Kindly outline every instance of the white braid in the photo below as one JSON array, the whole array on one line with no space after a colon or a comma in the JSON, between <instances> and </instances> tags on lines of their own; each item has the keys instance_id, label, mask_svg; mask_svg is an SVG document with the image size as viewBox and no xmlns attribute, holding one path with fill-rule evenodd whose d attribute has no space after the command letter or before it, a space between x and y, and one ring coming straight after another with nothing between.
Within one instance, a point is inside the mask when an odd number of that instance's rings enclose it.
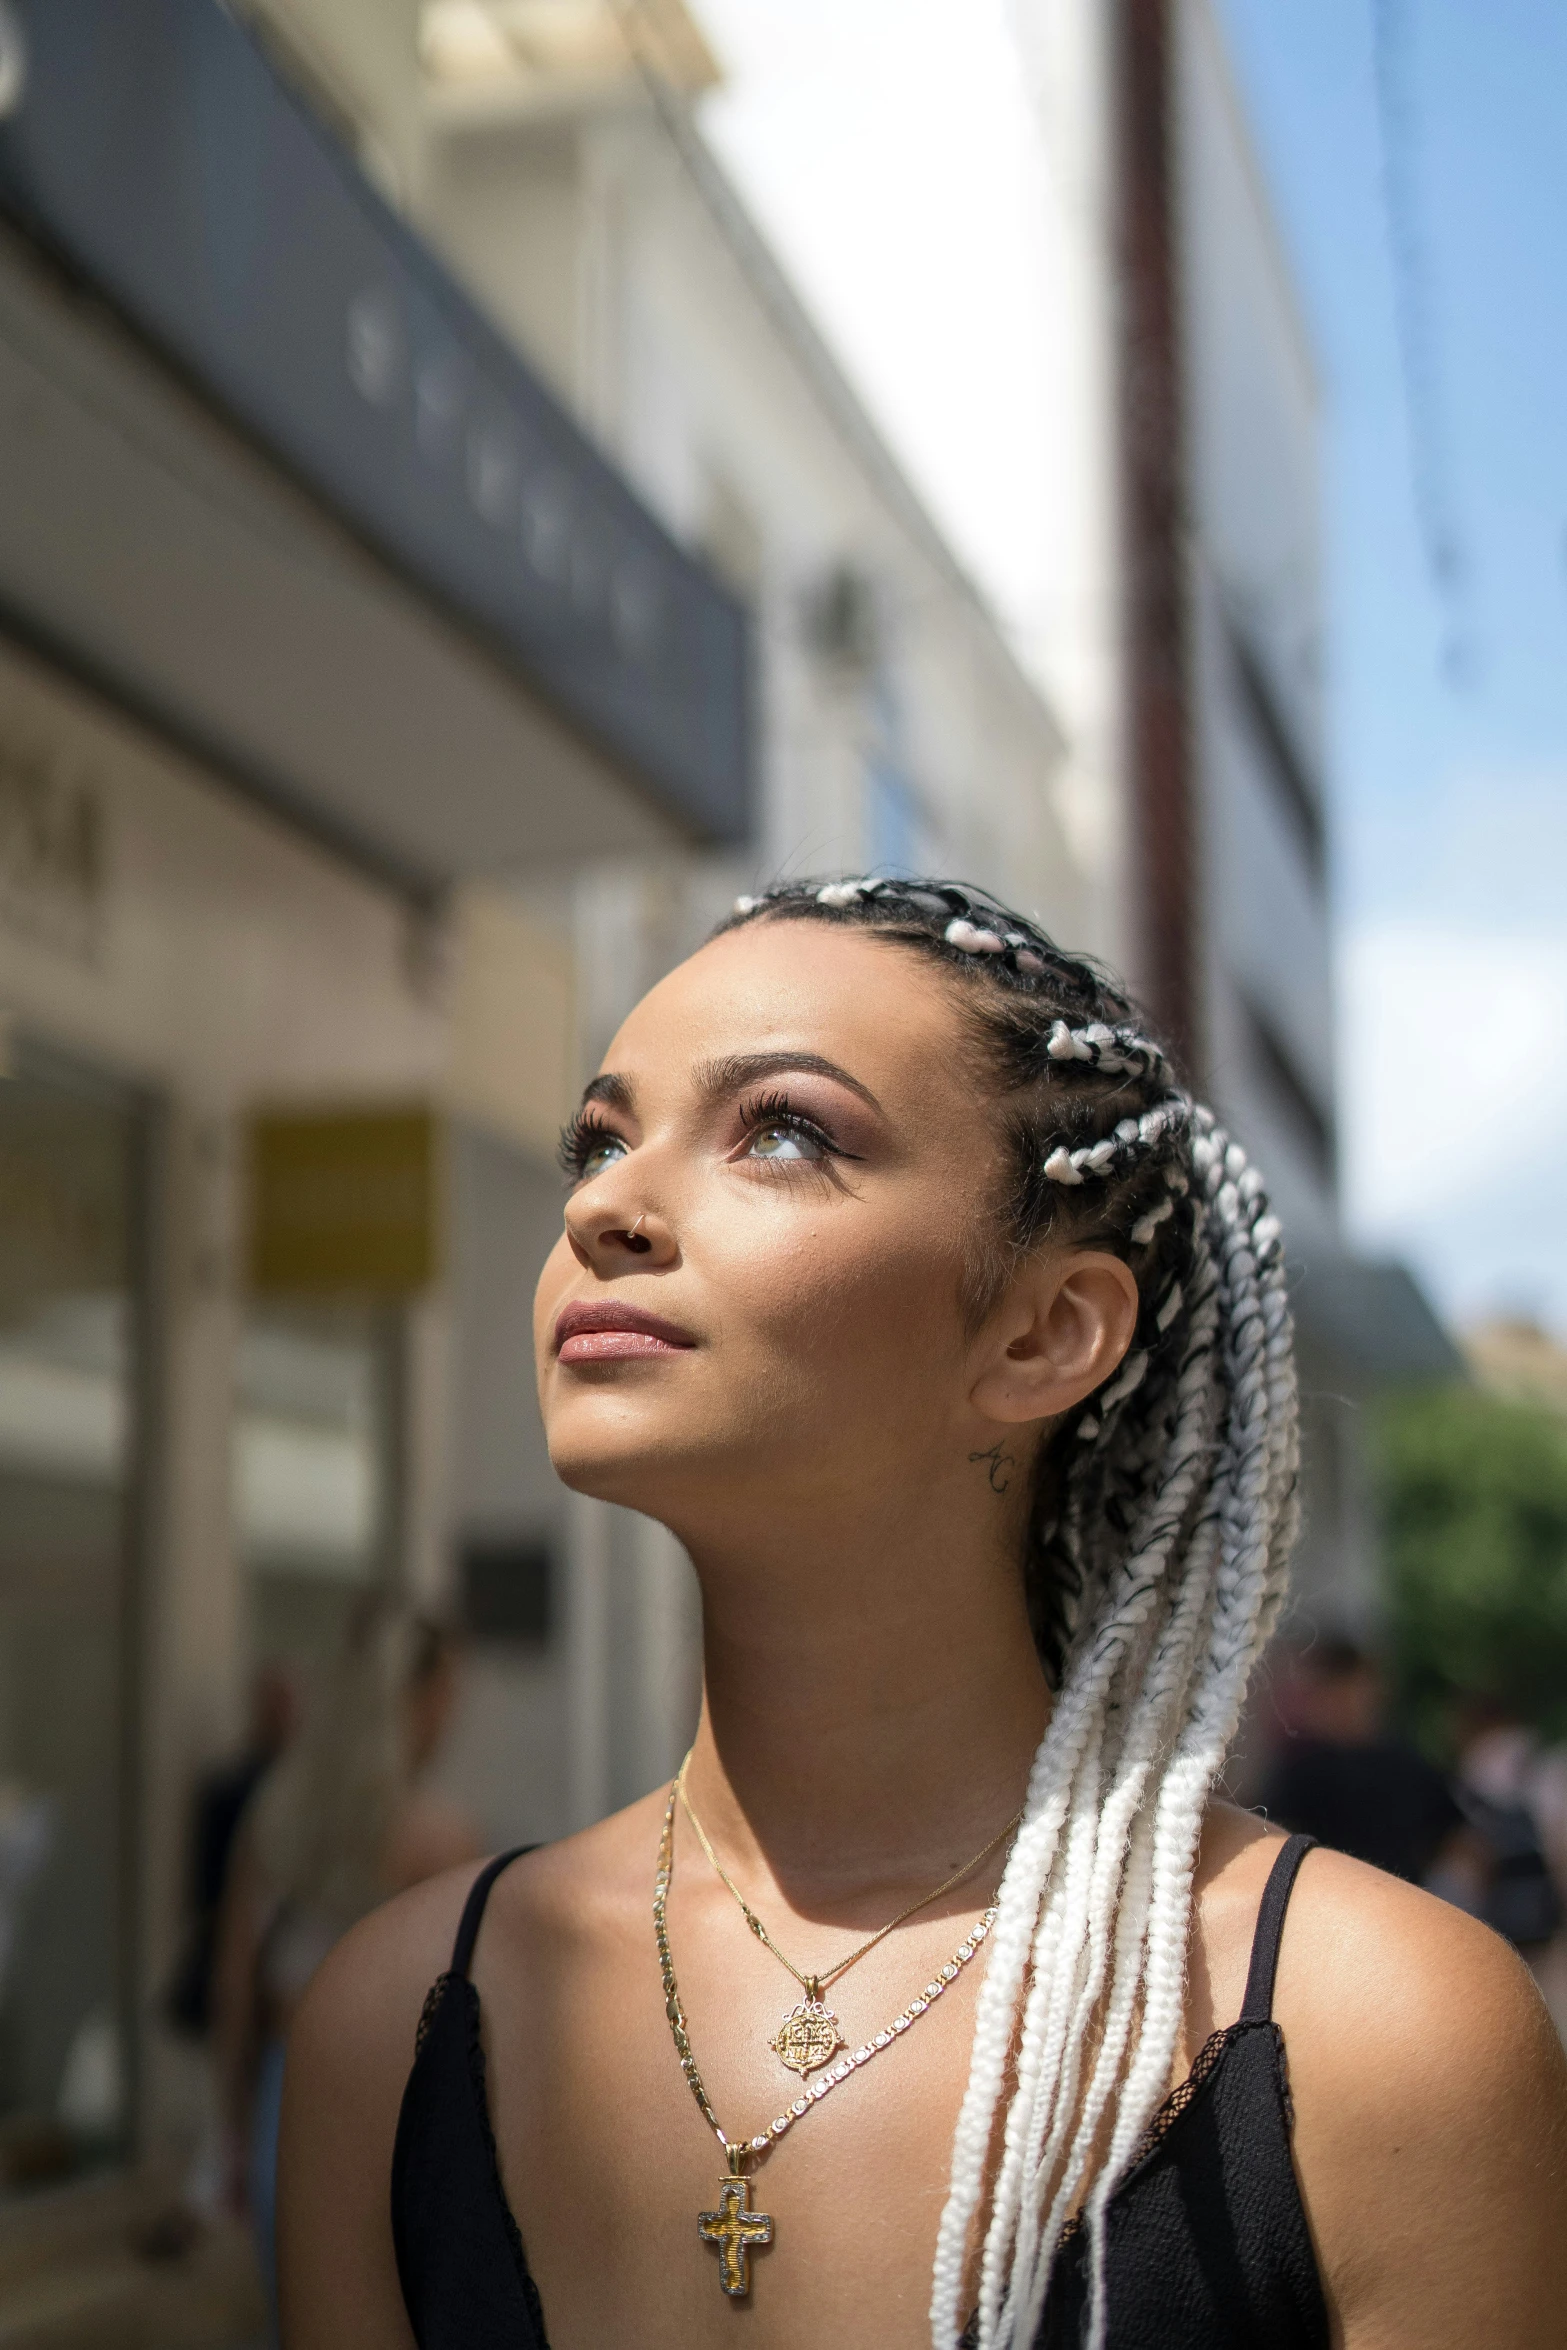
<instances>
[{"instance_id":1,"label":"white braid","mask_svg":"<svg viewBox=\"0 0 1567 2350\"><path fill-rule=\"evenodd\" d=\"M1137 1156L1150 1154L1167 1136L1190 1121L1190 1108L1182 1096L1173 1096L1137 1118L1122 1118L1110 1134L1092 1144L1071 1150L1059 1145L1045 1160L1044 1172L1051 1181L1070 1186L1109 1176Z\"/></svg>"},{"instance_id":2,"label":"white braid","mask_svg":"<svg viewBox=\"0 0 1567 2350\"><path fill-rule=\"evenodd\" d=\"M1084 1782L1096 1779L1096 1758L1083 1768L1084 1749L1101 1743L1118 1665L1139 1623L1151 1612L1159 1576L1175 1540L1182 1496L1175 1492L1146 1543L1134 1541L1074 1649L1052 1720L1033 1766L1025 1814L1001 1887L998 1918L979 2001L969 2087L958 2126L952 2186L938 2244L933 2303L934 2338L949 2348L958 2330L957 2310L967 2229L978 2206L992 2120L1011 2044L1017 1998L1025 1967L1032 1962L1036 1984L1046 1987L1060 1972L1048 1962L1060 1928L1061 1884L1052 1874L1062 1826L1073 1810L1097 1825L1097 1807L1083 1804ZM1194 1481L1207 1417L1206 1353L1211 1341L1211 1315L1199 1323L1182 1377L1173 1453L1185 1442L1184 1478ZM1005 2162L985 2258L995 2299L1011 2250L1005 2229ZM982 2292L982 2343L987 2336Z\"/></svg>"},{"instance_id":3,"label":"white braid","mask_svg":"<svg viewBox=\"0 0 1567 2350\"><path fill-rule=\"evenodd\" d=\"M1150 1661L1145 1683L1147 1702L1126 1743L1116 1785L1104 1805L1100 1824L1101 1880L1099 1907L1092 1928L1091 1968L1073 2020L1072 2065L1063 2077L1048 2140L1033 2175L1036 2210L1055 2184L1054 2197L1036 2233L1054 2244L1081 2190L1101 2123L1120 2074L1138 1999L1155 1859L1154 1818L1144 1799L1150 1774L1172 1734L1171 1712L1180 1702L1206 1615L1208 1594L1201 1578L1189 1578ZM1104 1994L1112 1928L1115 1944L1104 2035L1084 2099L1079 2101L1081 2067L1094 2012ZM1036 2259L1032 2264L1034 2292L1017 2328L1021 2340L1031 2341L1038 2325L1050 2269ZM1118 1908L1115 1889L1125 1873L1126 1896Z\"/></svg>"},{"instance_id":4,"label":"white braid","mask_svg":"<svg viewBox=\"0 0 1567 2350\"><path fill-rule=\"evenodd\" d=\"M1206 1112L1183 1106L1199 1223L1183 1291L1172 1282L1156 1318L1165 1329L1187 1314L1180 1366L1148 1442L1161 1445L1161 1463L1131 1536L1113 1555L1104 1529L1081 1529L1100 1570L1085 1599L1051 1723L1033 1766L1025 1815L1002 1884L933 2275L931 2317L935 2350L952 2350L966 2319L968 2239L985 2194L996 2113L1015 2048L1015 2074L980 2262L977 2337L982 2350L1023 2350L1036 2336L1062 2226L1080 2201L1088 2230L1090 2350L1104 2345L1103 2252L1107 2201L1169 2086L1182 2019L1193 1874L1204 1808L1238 1718L1247 1674L1279 1607L1294 1515L1296 1408L1280 1235L1253 1171ZM1102 1457L1118 1407L1147 1375L1147 1353L1130 1361L1078 1430L1102 1437L1084 1462ZM1173 1211L1173 1195L1133 1238L1149 1241ZM1109 2127L1109 2155L1095 2167L1095 2148ZM1097 2016L1102 2034L1090 2063L1090 2027Z\"/></svg>"},{"instance_id":5,"label":"white braid","mask_svg":"<svg viewBox=\"0 0 1567 2350\"><path fill-rule=\"evenodd\" d=\"M1148 1075L1166 1068L1166 1057L1159 1046L1130 1027L1113 1028L1099 1021L1074 1030L1063 1019L1057 1019L1052 1026L1046 1048L1049 1057L1057 1062L1077 1060L1112 1074Z\"/></svg>"},{"instance_id":6,"label":"white braid","mask_svg":"<svg viewBox=\"0 0 1567 2350\"><path fill-rule=\"evenodd\" d=\"M1173 1215L1175 1207L1174 1196L1167 1196L1152 1209L1137 1220L1132 1227L1130 1237L1134 1245L1142 1246L1152 1240L1159 1227Z\"/></svg>"},{"instance_id":7,"label":"white braid","mask_svg":"<svg viewBox=\"0 0 1567 2350\"><path fill-rule=\"evenodd\" d=\"M944 936L947 942L966 952L993 955L1004 954L1009 941L993 930L979 927L962 918L956 918L946 926Z\"/></svg>"}]
</instances>

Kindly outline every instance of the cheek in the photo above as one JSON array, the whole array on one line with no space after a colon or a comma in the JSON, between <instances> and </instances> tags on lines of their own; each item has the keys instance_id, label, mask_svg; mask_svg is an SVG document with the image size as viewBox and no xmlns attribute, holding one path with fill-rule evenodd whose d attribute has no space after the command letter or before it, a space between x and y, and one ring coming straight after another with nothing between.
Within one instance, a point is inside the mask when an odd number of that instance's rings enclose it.
<instances>
[{"instance_id":1,"label":"cheek","mask_svg":"<svg viewBox=\"0 0 1567 2350\"><path fill-rule=\"evenodd\" d=\"M722 1295L725 1346L771 1373L772 1384L806 1389L820 1401L850 1393L867 1403L912 1379L929 1387L932 1368L961 1349L961 1251L931 1246L932 1224L909 1203L867 1205L840 1196L814 1210L802 1203L791 1216L716 1216L702 1249L716 1294Z\"/></svg>"}]
</instances>

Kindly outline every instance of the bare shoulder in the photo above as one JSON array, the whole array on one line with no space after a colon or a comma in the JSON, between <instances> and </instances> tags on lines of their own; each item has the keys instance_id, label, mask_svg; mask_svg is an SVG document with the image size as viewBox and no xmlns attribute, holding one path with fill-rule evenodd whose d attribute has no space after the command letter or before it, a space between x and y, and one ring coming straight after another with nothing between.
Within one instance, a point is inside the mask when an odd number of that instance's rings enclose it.
<instances>
[{"instance_id":1,"label":"bare shoulder","mask_svg":"<svg viewBox=\"0 0 1567 2350\"><path fill-rule=\"evenodd\" d=\"M1317 1850L1303 1863L1281 1952L1274 2014L1284 2034L1295 2113L1295 2166L1346 2346L1490 2342L1544 2350L1567 2294L1567 2060L1531 1978L1512 1950L1489 1930L1441 1900L1330 1850Z\"/></svg>"},{"instance_id":2,"label":"bare shoulder","mask_svg":"<svg viewBox=\"0 0 1567 2350\"><path fill-rule=\"evenodd\" d=\"M472 1859L427 1878L381 1905L343 1936L316 1972L296 2014L289 2038L291 2071L302 2073L306 2055L329 2063L334 2070L350 2064L360 2068L382 2057L408 2071L423 2005L432 1986L449 1965L463 1908L479 1869Z\"/></svg>"},{"instance_id":3,"label":"bare shoulder","mask_svg":"<svg viewBox=\"0 0 1567 2350\"><path fill-rule=\"evenodd\" d=\"M290 2030L280 2154L279 2260L284 2332L292 2350L413 2350L392 2241L390 2182L397 2129L426 1999L450 1966L463 1910L480 1871L470 1859L395 1896L346 1935L317 1972ZM520 1857L498 1875L486 1907L475 1975L487 2004L492 1985L503 1990L502 2005L546 1997L584 1941L640 1914L631 1889L646 1880L647 1808L644 1804L577 1837Z\"/></svg>"},{"instance_id":4,"label":"bare shoulder","mask_svg":"<svg viewBox=\"0 0 1567 2350\"><path fill-rule=\"evenodd\" d=\"M412 2060L420 2015L433 1984L448 1970L464 1907L480 1870L471 1857L398 1894L361 1922L337 1945L311 1984L290 2036L291 2066L302 2072L317 2056L339 2073L346 2067L390 2073L401 2087ZM661 1798L649 1798L577 1835L525 1852L499 1874L485 1908L481 1962L499 1945L506 1971L536 1972L566 1944L610 1930L651 1878L648 1841L650 1806L654 1849ZM454 1839L463 1833L459 1814L440 1830Z\"/></svg>"},{"instance_id":5,"label":"bare shoulder","mask_svg":"<svg viewBox=\"0 0 1567 2350\"><path fill-rule=\"evenodd\" d=\"M1337 1852L1318 1848L1304 1862L1290 1911L1278 1974L1277 2015L1290 2043L1292 2065L1331 2075L1346 2098L1379 2102L1396 2081L1410 2110L1423 2105L1442 2111L1456 2095L1464 2102L1470 2136L1482 2115L1476 2101L1526 2087L1545 2113L1567 2080L1561 2047L1529 1971L1500 1936L1449 1903Z\"/></svg>"},{"instance_id":6,"label":"bare shoulder","mask_svg":"<svg viewBox=\"0 0 1567 2350\"><path fill-rule=\"evenodd\" d=\"M419 2018L431 1986L447 1967L462 1908L477 1871L470 1862L398 1896L356 1926L334 1949L316 1973L290 2028L280 2146L278 2214L279 2277L285 2337L293 2350L408 2350L412 2340L397 2278L388 2189L402 2095L414 2058Z\"/></svg>"}]
</instances>

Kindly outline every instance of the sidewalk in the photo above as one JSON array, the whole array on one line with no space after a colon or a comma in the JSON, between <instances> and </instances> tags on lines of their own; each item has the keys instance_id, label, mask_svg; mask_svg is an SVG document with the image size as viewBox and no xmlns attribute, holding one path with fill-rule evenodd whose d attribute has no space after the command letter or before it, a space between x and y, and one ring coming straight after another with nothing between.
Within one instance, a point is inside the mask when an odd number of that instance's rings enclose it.
<instances>
[{"instance_id":1,"label":"sidewalk","mask_svg":"<svg viewBox=\"0 0 1567 2350\"><path fill-rule=\"evenodd\" d=\"M206 2228L185 2252L152 2256L139 2248L151 2223L170 2206L166 2181L122 2177L95 2186L22 2199L0 2213L0 2350L258 2350L264 2335L264 2315L247 2236L230 2223Z\"/></svg>"}]
</instances>

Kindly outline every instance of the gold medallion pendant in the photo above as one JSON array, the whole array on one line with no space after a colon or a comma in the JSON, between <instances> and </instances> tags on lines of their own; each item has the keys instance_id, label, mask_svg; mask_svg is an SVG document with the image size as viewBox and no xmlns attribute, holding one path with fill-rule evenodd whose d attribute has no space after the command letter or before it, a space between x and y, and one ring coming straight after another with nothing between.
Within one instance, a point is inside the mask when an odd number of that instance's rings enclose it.
<instances>
[{"instance_id":1,"label":"gold medallion pendant","mask_svg":"<svg viewBox=\"0 0 1567 2350\"><path fill-rule=\"evenodd\" d=\"M846 2045L835 2013L821 2001L819 1984L812 1978L806 1984L807 1996L790 2011L769 2043L785 2067L802 2076L830 2062L838 2050Z\"/></svg>"}]
</instances>

